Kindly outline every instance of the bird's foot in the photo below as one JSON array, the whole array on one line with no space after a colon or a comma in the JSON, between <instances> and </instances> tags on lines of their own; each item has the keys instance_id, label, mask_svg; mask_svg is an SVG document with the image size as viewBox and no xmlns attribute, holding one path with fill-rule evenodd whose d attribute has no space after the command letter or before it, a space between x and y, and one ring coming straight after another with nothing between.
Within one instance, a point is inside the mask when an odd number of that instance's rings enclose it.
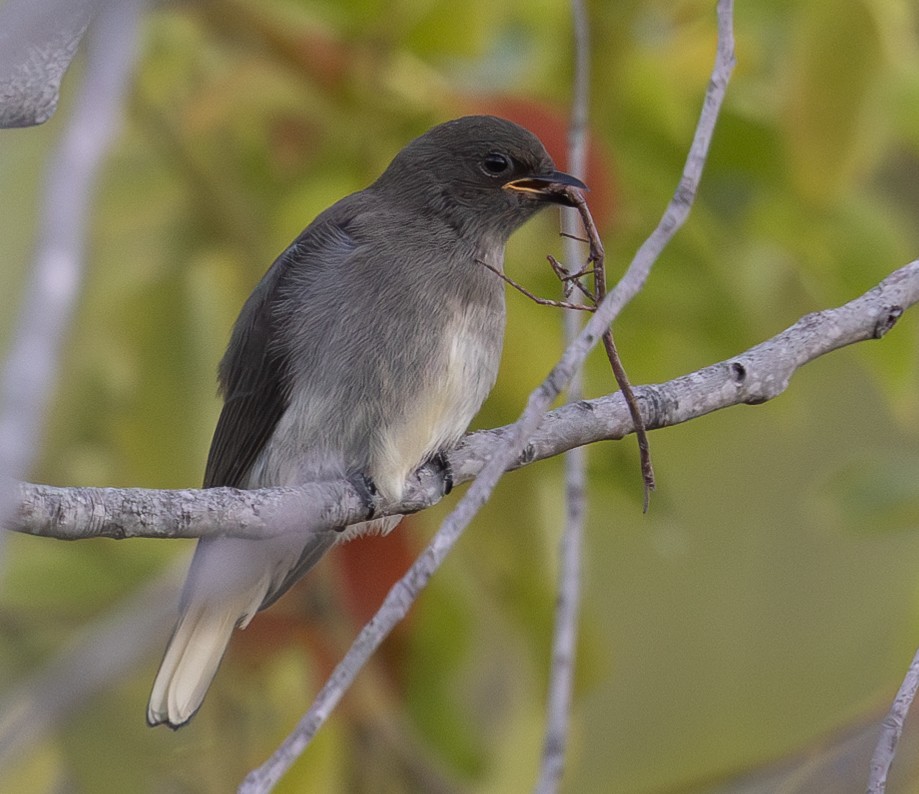
<instances>
[{"instance_id":1,"label":"bird's foot","mask_svg":"<svg viewBox=\"0 0 919 794\"><path fill-rule=\"evenodd\" d=\"M379 492L371 477L363 472L358 472L349 476L348 479L359 495L363 504L367 510L367 514L364 520L369 521L376 517L379 499Z\"/></svg>"},{"instance_id":2,"label":"bird's foot","mask_svg":"<svg viewBox=\"0 0 919 794\"><path fill-rule=\"evenodd\" d=\"M442 479L443 495L446 496L451 492L455 484L453 468L445 451L439 451L431 458L430 463L434 469L438 472Z\"/></svg>"}]
</instances>

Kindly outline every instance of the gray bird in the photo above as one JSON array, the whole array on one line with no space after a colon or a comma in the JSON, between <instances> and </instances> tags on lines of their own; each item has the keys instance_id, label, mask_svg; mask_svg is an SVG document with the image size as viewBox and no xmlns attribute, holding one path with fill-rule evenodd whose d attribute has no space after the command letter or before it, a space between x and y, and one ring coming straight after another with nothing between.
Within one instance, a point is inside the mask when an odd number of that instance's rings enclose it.
<instances>
[{"instance_id":1,"label":"gray bird","mask_svg":"<svg viewBox=\"0 0 919 794\"><path fill-rule=\"evenodd\" d=\"M388 499L399 500L408 474L457 443L496 380L505 323L504 284L482 261L500 270L508 236L548 203L570 203L558 190L564 186L585 187L580 181L559 171L535 135L508 121L488 116L469 116L438 125L404 147L375 183L328 208L278 257L244 305L219 368L219 381L224 401L208 457L203 485L251 489L349 477L360 478ZM203 539L198 543L180 604L180 615L152 689L147 722L177 727L187 722L200 706L235 627L244 628L256 612L272 604L336 543L367 532L389 533L399 521L398 515L348 527L339 533L292 533L263 540Z\"/></svg>"}]
</instances>

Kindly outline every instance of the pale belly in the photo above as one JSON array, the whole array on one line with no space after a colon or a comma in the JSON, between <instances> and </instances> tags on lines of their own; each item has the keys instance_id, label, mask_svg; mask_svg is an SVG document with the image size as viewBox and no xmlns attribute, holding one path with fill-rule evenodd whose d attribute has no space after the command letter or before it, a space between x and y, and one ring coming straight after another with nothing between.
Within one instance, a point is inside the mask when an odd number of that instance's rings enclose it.
<instances>
[{"instance_id":1,"label":"pale belly","mask_svg":"<svg viewBox=\"0 0 919 794\"><path fill-rule=\"evenodd\" d=\"M445 335L441 360L431 366L432 377L424 379L425 386L415 394L401 419L388 425L374 438L369 474L380 491L391 498L400 498L406 478L416 467L439 450L451 447L462 436L494 384L500 358L502 333L500 317L483 317L481 312L468 311L458 312Z\"/></svg>"}]
</instances>

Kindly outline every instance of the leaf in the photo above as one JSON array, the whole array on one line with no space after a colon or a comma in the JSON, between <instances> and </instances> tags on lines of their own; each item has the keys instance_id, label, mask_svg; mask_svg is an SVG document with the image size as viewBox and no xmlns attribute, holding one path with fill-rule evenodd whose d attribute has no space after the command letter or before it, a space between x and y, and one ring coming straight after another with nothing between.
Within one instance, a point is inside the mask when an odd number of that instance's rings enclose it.
<instances>
[{"instance_id":1,"label":"leaf","mask_svg":"<svg viewBox=\"0 0 919 794\"><path fill-rule=\"evenodd\" d=\"M872 157L875 139L869 135L869 116L882 64L881 40L876 20L865 2L849 3L841 14L839 5L831 0L823 0L802 6L797 36L789 56L788 68L790 87L782 122L787 139L790 175L795 186L805 197L818 202L826 201L847 187L850 181Z\"/></svg>"}]
</instances>

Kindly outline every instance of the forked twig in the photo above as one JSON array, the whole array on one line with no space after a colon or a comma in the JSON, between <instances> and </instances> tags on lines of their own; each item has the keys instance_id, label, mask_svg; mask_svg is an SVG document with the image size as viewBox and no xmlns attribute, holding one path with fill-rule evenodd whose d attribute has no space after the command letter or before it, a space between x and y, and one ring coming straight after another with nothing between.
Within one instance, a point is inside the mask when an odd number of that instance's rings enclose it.
<instances>
[{"instance_id":1,"label":"forked twig","mask_svg":"<svg viewBox=\"0 0 919 794\"><path fill-rule=\"evenodd\" d=\"M644 484L643 513L648 511L651 491L655 489L655 480L647 431L638 403L615 344L611 328L604 333L603 340L605 349L618 385L623 394L635 427L635 433L639 449L642 478ZM582 194L573 197L590 240L590 251L589 260L594 266L594 286L597 304L601 303L607 294L604 261L605 254L595 224Z\"/></svg>"},{"instance_id":2,"label":"forked twig","mask_svg":"<svg viewBox=\"0 0 919 794\"><path fill-rule=\"evenodd\" d=\"M562 283L565 296L569 296L575 286L589 301L589 305L540 298L483 260L478 261L537 304L593 312L607 294L605 271L605 254L603 246L582 190L575 187L559 185L555 190L577 209L586 232L589 251L586 265L581 269L572 273L552 256L546 257ZM616 381L628 406L634 425L639 449L641 473L644 486L643 511L648 512L651 491L656 487L647 431L639 405L613 339L612 331L609 327L603 334L604 347ZM592 275L593 285L592 291L582 283L582 278ZM575 239L582 239L573 235L565 235Z\"/></svg>"},{"instance_id":3,"label":"forked twig","mask_svg":"<svg viewBox=\"0 0 919 794\"><path fill-rule=\"evenodd\" d=\"M508 284L539 305L546 305L558 308L586 311L593 311L595 307L552 299L542 298L536 295L498 269L483 260L478 259L477 262L498 276Z\"/></svg>"},{"instance_id":4,"label":"forked twig","mask_svg":"<svg viewBox=\"0 0 919 794\"><path fill-rule=\"evenodd\" d=\"M581 280L587 276L595 276L595 269L589 265L577 272L569 272L553 255L546 255L550 265L563 286L563 291L567 298L575 286L582 295L596 305L595 294L584 285ZM560 236L575 240L580 240L572 235L565 235L560 232Z\"/></svg>"}]
</instances>

